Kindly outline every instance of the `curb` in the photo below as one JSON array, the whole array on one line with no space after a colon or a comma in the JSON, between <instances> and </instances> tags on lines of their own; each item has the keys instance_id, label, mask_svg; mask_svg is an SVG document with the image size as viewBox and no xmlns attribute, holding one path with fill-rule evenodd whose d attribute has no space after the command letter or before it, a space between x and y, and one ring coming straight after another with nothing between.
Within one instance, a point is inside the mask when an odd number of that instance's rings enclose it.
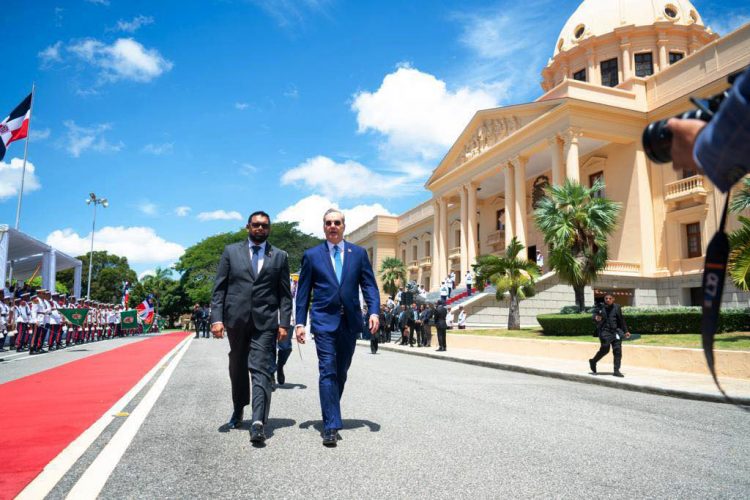
<instances>
[{"instance_id":1,"label":"curb","mask_svg":"<svg viewBox=\"0 0 750 500\"><path fill-rule=\"evenodd\" d=\"M614 388L618 389L652 394L683 399L728 404L735 404L745 406L750 406L750 398L738 397L732 397L731 401L719 395L671 389L656 386L642 385L605 379L590 375L580 375L491 361L468 359L444 355L437 355L429 352L405 351L385 344L379 344L378 349L410 355L426 357L488 368L534 375ZM357 340L358 346L369 347L369 341Z\"/></svg>"}]
</instances>

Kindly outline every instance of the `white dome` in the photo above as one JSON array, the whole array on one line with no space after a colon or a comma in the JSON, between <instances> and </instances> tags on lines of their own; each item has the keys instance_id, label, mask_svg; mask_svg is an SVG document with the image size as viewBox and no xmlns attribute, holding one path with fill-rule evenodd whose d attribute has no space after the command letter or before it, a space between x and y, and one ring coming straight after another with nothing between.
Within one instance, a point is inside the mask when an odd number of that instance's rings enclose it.
<instances>
[{"instance_id":1,"label":"white dome","mask_svg":"<svg viewBox=\"0 0 750 500\"><path fill-rule=\"evenodd\" d=\"M690 1L686 0L584 0L565 24L555 43L554 56L573 47L581 40L610 33L619 27L632 25L637 26L649 26L659 22L669 22L679 25L704 24L696 9Z\"/></svg>"}]
</instances>

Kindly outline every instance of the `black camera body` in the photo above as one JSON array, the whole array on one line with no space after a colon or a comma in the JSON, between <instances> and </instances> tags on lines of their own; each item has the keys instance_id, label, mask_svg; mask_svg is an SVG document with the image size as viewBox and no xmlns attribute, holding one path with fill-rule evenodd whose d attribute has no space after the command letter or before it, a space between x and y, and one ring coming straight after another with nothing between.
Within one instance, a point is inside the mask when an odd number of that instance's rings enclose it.
<instances>
[{"instance_id":1,"label":"black camera body","mask_svg":"<svg viewBox=\"0 0 750 500\"><path fill-rule=\"evenodd\" d=\"M646 154L654 163L667 163L672 161L671 153L672 137L672 132L667 125L668 118L650 123L644 130L642 136L642 143ZM690 99L697 107L674 117L680 119L696 119L709 122L718 110L728 94L728 89L705 99ZM738 71L728 76L727 81L731 86L742 71Z\"/></svg>"}]
</instances>

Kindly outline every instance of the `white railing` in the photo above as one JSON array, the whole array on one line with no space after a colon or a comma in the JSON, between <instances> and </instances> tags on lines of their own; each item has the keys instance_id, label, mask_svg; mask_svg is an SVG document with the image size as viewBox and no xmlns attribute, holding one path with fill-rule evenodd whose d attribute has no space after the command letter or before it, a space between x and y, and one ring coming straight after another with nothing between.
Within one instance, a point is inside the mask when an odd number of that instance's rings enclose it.
<instances>
[{"instance_id":1,"label":"white railing","mask_svg":"<svg viewBox=\"0 0 750 500\"><path fill-rule=\"evenodd\" d=\"M640 263L616 261L608 260L605 270L607 272L621 273L625 273L640 274Z\"/></svg>"},{"instance_id":2,"label":"white railing","mask_svg":"<svg viewBox=\"0 0 750 500\"><path fill-rule=\"evenodd\" d=\"M418 262L417 260L413 260L409 262L408 267L411 270L416 269L419 267Z\"/></svg>"},{"instance_id":3,"label":"white railing","mask_svg":"<svg viewBox=\"0 0 750 500\"><path fill-rule=\"evenodd\" d=\"M504 244L504 231L500 230L488 234L486 240L487 245Z\"/></svg>"},{"instance_id":4,"label":"white railing","mask_svg":"<svg viewBox=\"0 0 750 500\"><path fill-rule=\"evenodd\" d=\"M420 261L420 266L431 266L431 256L425 256L427 257L423 257Z\"/></svg>"},{"instance_id":5,"label":"white railing","mask_svg":"<svg viewBox=\"0 0 750 500\"><path fill-rule=\"evenodd\" d=\"M665 201L676 201L680 199L694 195L706 195L706 190L704 184L704 175L695 175L690 177L670 183L665 186Z\"/></svg>"},{"instance_id":6,"label":"white railing","mask_svg":"<svg viewBox=\"0 0 750 500\"><path fill-rule=\"evenodd\" d=\"M460 258L460 247L454 247L449 250L449 259L455 259Z\"/></svg>"}]
</instances>

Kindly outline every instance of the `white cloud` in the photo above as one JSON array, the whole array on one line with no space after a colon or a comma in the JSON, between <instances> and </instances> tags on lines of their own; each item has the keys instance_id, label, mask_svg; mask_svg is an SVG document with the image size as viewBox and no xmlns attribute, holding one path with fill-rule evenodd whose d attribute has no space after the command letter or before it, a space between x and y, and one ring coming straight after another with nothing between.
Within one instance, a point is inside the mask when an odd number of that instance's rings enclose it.
<instances>
[{"instance_id":1,"label":"white cloud","mask_svg":"<svg viewBox=\"0 0 750 500\"><path fill-rule=\"evenodd\" d=\"M46 48L38 53L38 56L41 60L43 66L48 65L54 62L60 62L62 59L60 51L63 42L59 41L54 44Z\"/></svg>"},{"instance_id":2,"label":"white cloud","mask_svg":"<svg viewBox=\"0 0 750 500\"><path fill-rule=\"evenodd\" d=\"M173 150L173 143L163 143L161 144L146 144L143 148L143 152L159 156L159 155L170 154Z\"/></svg>"},{"instance_id":3,"label":"white cloud","mask_svg":"<svg viewBox=\"0 0 750 500\"><path fill-rule=\"evenodd\" d=\"M284 209L276 216L275 220L295 222L299 222L299 228L302 232L320 237L324 237L323 228L323 215L328 208L342 209L346 220L347 233L366 223L376 215L393 215L384 207L378 203L370 205L359 205L349 208L345 208L323 196L317 195L311 195Z\"/></svg>"},{"instance_id":4,"label":"white cloud","mask_svg":"<svg viewBox=\"0 0 750 500\"><path fill-rule=\"evenodd\" d=\"M147 215L153 216L157 214L158 206L150 201L145 201L138 206L139 211Z\"/></svg>"},{"instance_id":5,"label":"white cloud","mask_svg":"<svg viewBox=\"0 0 750 500\"><path fill-rule=\"evenodd\" d=\"M99 124L88 127L77 126L73 120L67 120L62 122L67 130L67 136L66 149L73 157L78 158L84 151L91 150L104 153L120 151L125 145L121 142L114 144L109 142L102 134L111 129L111 124Z\"/></svg>"},{"instance_id":6,"label":"white cloud","mask_svg":"<svg viewBox=\"0 0 750 500\"><path fill-rule=\"evenodd\" d=\"M134 33L143 26L149 25L154 23L154 19L150 16L138 15L130 21L121 20L123 19L118 20L117 24L114 30L125 31L123 32Z\"/></svg>"},{"instance_id":7,"label":"white cloud","mask_svg":"<svg viewBox=\"0 0 750 500\"><path fill-rule=\"evenodd\" d=\"M235 102L234 107L239 110L244 110L248 108L249 106L249 104L245 102Z\"/></svg>"},{"instance_id":8,"label":"white cloud","mask_svg":"<svg viewBox=\"0 0 750 500\"><path fill-rule=\"evenodd\" d=\"M85 0L89 3L107 6L111 5L110 4L110 0Z\"/></svg>"},{"instance_id":9,"label":"white cloud","mask_svg":"<svg viewBox=\"0 0 750 500\"><path fill-rule=\"evenodd\" d=\"M242 163L240 164L239 173L242 175L247 176L251 176L258 172L258 167L255 166L249 163Z\"/></svg>"},{"instance_id":10,"label":"white cloud","mask_svg":"<svg viewBox=\"0 0 750 500\"><path fill-rule=\"evenodd\" d=\"M108 226L96 231L94 238L94 251L101 251L105 250L109 253L127 257L130 263L154 263L177 260L184 252L184 247L176 243L168 241L157 235L153 228L147 227L140 227ZM56 230L49 234L46 240L47 244L68 254L74 256L86 254L90 248L91 234L80 235L70 228Z\"/></svg>"},{"instance_id":11,"label":"white cloud","mask_svg":"<svg viewBox=\"0 0 750 500\"><path fill-rule=\"evenodd\" d=\"M19 158L11 158L10 163L0 162L0 202L17 196L20 188L23 165L23 159ZM35 165L31 162L27 160L26 167L26 172L24 180L24 193L27 194L42 188L39 179L35 173Z\"/></svg>"},{"instance_id":12,"label":"white cloud","mask_svg":"<svg viewBox=\"0 0 750 500\"><path fill-rule=\"evenodd\" d=\"M176 207L174 212L175 214L176 215L180 217L184 217L188 215L191 210L191 207L187 206L179 206L177 207Z\"/></svg>"},{"instance_id":13,"label":"white cloud","mask_svg":"<svg viewBox=\"0 0 750 500\"><path fill-rule=\"evenodd\" d=\"M412 194L413 189L419 188L424 178L430 171L416 164L402 165L398 171L385 174L376 172L353 160L347 160L340 164L330 158L323 156L316 156L285 172L281 178L282 185L301 184L328 197L345 198L353 198L377 195L386 197Z\"/></svg>"},{"instance_id":14,"label":"white cloud","mask_svg":"<svg viewBox=\"0 0 750 500\"><path fill-rule=\"evenodd\" d=\"M201 221L226 220L242 220L243 218L239 212L235 211L216 210L209 212L202 212L197 215L197 219Z\"/></svg>"},{"instance_id":15,"label":"white cloud","mask_svg":"<svg viewBox=\"0 0 750 500\"><path fill-rule=\"evenodd\" d=\"M286 90L283 94L284 96L289 98L296 99L299 97L299 92L295 85L289 85Z\"/></svg>"},{"instance_id":16,"label":"white cloud","mask_svg":"<svg viewBox=\"0 0 750 500\"><path fill-rule=\"evenodd\" d=\"M444 154L477 110L497 106L497 99L486 90L463 87L452 91L448 89L445 82L430 74L422 72L407 65L403 65L385 77L380 87L375 92L363 91L356 94L351 107L357 114L358 132L376 131L387 138L387 147L396 153L432 160Z\"/></svg>"},{"instance_id":17,"label":"white cloud","mask_svg":"<svg viewBox=\"0 0 750 500\"><path fill-rule=\"evenodd\" d=\"M330 0L250 0L257 5L276 21L281 28L291 28L292 26L302 24L308 12L317 13L325 13L325 9Z\"/></svg>"},{"instance_id":18,"label":"white cloud","mask_svg":"<svg viewBox=\"0 0 750 500\"><path fill-rule=\"evenodd\" d=\"M31 142L44 140L49 138L51 134L51 130L49 128L41 129L36 129L32 128L29 133L29 137Z\"/></svg>"},{"instance_id":19,"label":"white cloud","mask_svg":"<svg viewBox=\"0 0 750 500\"><path fill-rule=\"evenodd\" d=\"M750 13L746 11L732 10L722 10L714 16L708 16L708 21L704 15L704 23L717 33L723 36L728 34L747 23L750 22Z\"/></svg>"},{"instance_id":20,"label":"white cloud","mask_svg":"<svg viewBox=\"0 0 750 500\"><path fill-rule=\"evenodd\" d=\"M121 38L109 45L95 39L88 39L69 45L66 49L80 60L87 62L100 70L100 79L104 82L114 82L122 79L140 82L148 82L172 69L173 63L164 58L156 49L148 49L132 38Z\"/></svg>"}]
</instances>

